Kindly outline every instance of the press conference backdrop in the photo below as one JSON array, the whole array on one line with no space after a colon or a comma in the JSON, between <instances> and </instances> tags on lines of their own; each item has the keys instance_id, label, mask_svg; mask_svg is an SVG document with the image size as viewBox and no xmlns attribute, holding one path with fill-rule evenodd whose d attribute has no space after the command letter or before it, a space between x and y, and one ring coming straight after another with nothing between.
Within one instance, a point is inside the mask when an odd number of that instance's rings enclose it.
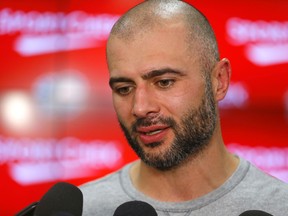
<instances>
[{"instance_id":1,"label":"press conference backdrop","mask_svg":"<svg viewBox=\"0 0 288 216\"><path fill-rule=\"evenodd\" d=\"M105 44L112 24L129 8L140 2L135 0L109 0L103 1L81 0L41 0L0 0L0 57L1 67L0 90L0 171L1 175L0 192L0 215L12 215L29 204L40 199L47 190L58 181L65 181L77 185L112 172L137 158L127 144L120 129L112 106L110 90L108 86L108 73L105 61ZM232 82L226 98L220 105L224 140L230 150L247 159L272 175L288 182L288 30L287 1L279 0L197 1L188 0L206 14L215 30L222 57L228 57L232 65Z\"/></svg>"}]
</instances>

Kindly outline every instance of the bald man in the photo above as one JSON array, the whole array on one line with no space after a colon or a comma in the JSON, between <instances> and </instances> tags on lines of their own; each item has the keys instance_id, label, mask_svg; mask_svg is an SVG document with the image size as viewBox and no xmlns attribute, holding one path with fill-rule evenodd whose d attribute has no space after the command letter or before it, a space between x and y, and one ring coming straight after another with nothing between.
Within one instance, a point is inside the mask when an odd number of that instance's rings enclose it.
<instances>
[{"instance_id":1,"label":"bald man","mask_svg":"<svg viewBox=\"0 0 288 216\"><path fill-rule=\"evenodd\" d=\"M155 208L159 216L169 215L182 216L222 215L237 216L248 210L261 210L277 216L288 215L288 185L262 172L248 162L228 152L222 138L218 107L218 102L224 98L229 86L231 71L229 60L225 58L220 60L215 36L209 23L202 13L189 4L175 0L148 0L131 9L119 19L113 27L107 43L107 59L110 76L109 84L112 90L113 103L121 127L129 144L139 157L139 160L127 165L120 170L101 179L93 181L81 186L84 197L84 215L113 215L115 210L120 204L134 200L140 200L148 203Z\"/></svg>"}]
</instances>

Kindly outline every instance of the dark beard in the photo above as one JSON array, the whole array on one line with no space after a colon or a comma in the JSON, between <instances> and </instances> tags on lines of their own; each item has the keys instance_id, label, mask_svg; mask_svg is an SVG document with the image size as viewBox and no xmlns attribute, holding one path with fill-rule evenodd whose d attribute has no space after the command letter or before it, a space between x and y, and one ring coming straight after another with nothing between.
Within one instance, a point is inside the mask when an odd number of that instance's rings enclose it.
<instances>
[{"instance_id":1,"label":"dark beard","mask_svg":"<svg viewBox=\"0 0 288 216\"><path fill-rule=\"evenodd\" d=\"M206 78L206 83L205 94L198 109L189 110L182 118L180 124L177 124L174 119L170 117L166 118L160 117L156 119L146 118L137 119L135 123L132 126L131 133L120 121L120 125L130 145L135 152L141 159L144 162L148 165L163 171L172 169L177 167L189 158L194 158L203 152L208 145L216 126L216 118L217 118L214 99L210 79ZM136 133L136 128L140 126L149 126L156 123L161 123L166 125L173 129L175 137L169 149L162 153L157 155L146 153L139 144L135 137L130 134ZM149 144L152 149L162 144L162 142L157 142Z\"/></svg>"}]
</instances>

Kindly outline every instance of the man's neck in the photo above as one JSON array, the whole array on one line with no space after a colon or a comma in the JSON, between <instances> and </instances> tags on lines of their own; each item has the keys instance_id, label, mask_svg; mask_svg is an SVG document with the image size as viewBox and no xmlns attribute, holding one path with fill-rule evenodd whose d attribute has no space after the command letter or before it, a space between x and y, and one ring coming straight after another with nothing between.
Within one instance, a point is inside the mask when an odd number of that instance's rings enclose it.
<instances>
[{"instance_id":1,"label":"man's neck","mask_svg":"<svg viewBox=\"0 0 288 216\"><path fill-rule=\"evenodd\" d=\"M174 169L167 171L161 171L149 166L148 166L141 161L137 162L130 170L130 174L132 182L137 189L151 198L161 201L167 201L174 202L185 201L195 199L208 193L214 190L220 186L233 174L237 167L239 162L237 158L227 152L224 146L218 147L213 146L205 150L206 151L196 158L189 159L182 165Z\"/></svg>"}]
</instances>

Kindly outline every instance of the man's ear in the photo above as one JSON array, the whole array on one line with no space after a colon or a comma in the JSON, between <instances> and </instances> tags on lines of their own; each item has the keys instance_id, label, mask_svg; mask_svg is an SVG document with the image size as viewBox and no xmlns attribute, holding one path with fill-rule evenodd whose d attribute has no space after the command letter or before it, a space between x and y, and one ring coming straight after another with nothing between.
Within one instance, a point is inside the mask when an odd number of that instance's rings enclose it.
<instances>
[{"instance_id":1,"label":"man's ear","mask_svg":"<svg viewBox=\"0 0 288 216\"><path fill-rule=\"evenodd\" d=\"M230 61L228 59L224 58L218 62L215 66L212 73L212 83L215 97L216 101L220 101L220 100L224 99L225 96L228 90L229 84L230 83L231 71Z\"/></svg>"}]
</instances>

